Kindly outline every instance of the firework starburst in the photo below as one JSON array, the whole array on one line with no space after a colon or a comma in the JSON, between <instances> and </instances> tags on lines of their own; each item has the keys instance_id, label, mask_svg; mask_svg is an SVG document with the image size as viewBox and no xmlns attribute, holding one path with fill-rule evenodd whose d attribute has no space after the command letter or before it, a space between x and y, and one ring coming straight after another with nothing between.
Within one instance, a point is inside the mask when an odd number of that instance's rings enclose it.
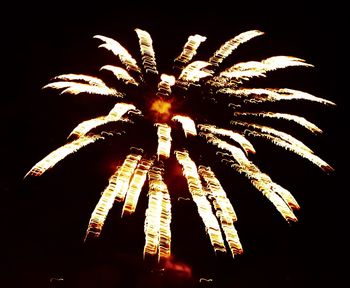
<instances>
[{"instance_id":1,"label":"firework starburst","mask_svg":"<svg viewBox=\"0 0 350 288\"><path fill-rule=\"evenodd\" d=\"M327 172L332 170L331 166L314 154L312 150L295 137L275 128L261 124L258 119L265 118L292 121L316 134L323 132L317 126L301 116L268 111L263 103L280 102L287 105L289 101L300 100L330 105L334 103L298 90L286 88L252 88L247 84L252 78L265 77L271 71L294 66L312 67L302 59L290 56L275 56L261 60L238 63L220 70L222 63L235 50L244 43L263 34L260 30L253 30L242 33L221 45L208 60L194 60L200 45L207 39L199 34L190 36L184 46L182 52L175 58L173 75L159 74L150 33L139 29L135 29L139 41L141 63L137 62L121 44L113 39L98 35L94 37L103 43L98 47L106 49L116 56L120 66L106 65L100 68L114 77L116 85L111 85L97 77L79 74L66 74L55 77L44 88L56 89L69 94L93 94L113 97L116 103L107 115L87 120L77 125L68 137L68 143L52 152L31 168L27 175L39 176L69 155L96 141L104 141L108 136L119 137L122 131L117 131L116 122L128 126L133 126L140 121L152 124L154 133L153 138L157 148L153 151L143 145L144 139L139 139L139 143L116 169L95 208L89 221L85 239L99 237L109 211L115 202L123 202L122 215L134 214L141 191L148 189L148 206L145 219L145 239L144 254L158 257L159 262L168 259L171 254L171 198L165 178L168 167L165 163L171 158L175 159L182 168L189 190L214 250L224 252L230 251L232 256L242 253L243 249L235 226L237 215L213 168L205 162L196 161L187 142L195 139L214 149L218 159L232 169L248 178L252 185L268 199L288 222L298 220L293 211L300 206L290 192L275 182L255 165L249 157L257 151L249 139L259 137L303 157ZM177 144L173 133L181 133L186 141ZM103 127L104 133L98 132Z\"/></svg>"}]
</instances>

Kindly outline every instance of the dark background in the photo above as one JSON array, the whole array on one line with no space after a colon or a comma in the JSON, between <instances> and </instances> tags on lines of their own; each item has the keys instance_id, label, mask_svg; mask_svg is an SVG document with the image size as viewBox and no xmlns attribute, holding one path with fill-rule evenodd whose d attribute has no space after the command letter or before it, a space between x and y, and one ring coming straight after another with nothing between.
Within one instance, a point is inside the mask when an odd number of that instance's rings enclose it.
<instances>
[{"instance_id":1,"label":"dark background","mask_svg":"<svg viewBox=\"0 0 350 288\"><path fill-rule=\"evenodd\" d=\"M46 6L38 5L12 7L4 10L9 16L3 24L3 69L5 73L2 94L2 146L1 203L3 266L2 287L247 287L336 287L343 275L341 259L345 258L345 235L346 189L342 161L346 155L347 140L343 138L346 129L345 93L341 92L341 40L346 22L341 8L336 2L308 6L294 1L271 4L211 2L206 4L181 1L140 4L136 2L127 5L99 3L74 5L70 3L53 2ZM299 89L337 103L337 107L327 107L317 104L291 104L291 112L298 111L325 131L322 136L314 136L295 126L290 132L304 141L323 159L335 168L335 172L328 175L307 161L257 139L252 140L258 152L253 160L278 183L292 192L302 207L297 213L300 222L289 226L267 200L246 181L231 171L219 168L219 175L240 219L236 226L245 250L244 254L234 259L213 254L194 204L186 201L173 201L172 241L173 263L180 264L164 273L158 271L142 259L144 210L146 206L146 196L141 197L136 214L128 219L120 219L121 204L111 210L100 239L83 245L83 240L90 215L120 155L112 142L84 150L58 164L38 179L22 179L28 170L48 153L65 143L66 136L81 121L104 114L110 109L112 102L103 98L62 95L40 90L54 76L66 73L98 74L99 66L112 63L113 56L97 48L98 43L92 36L98 34L117 39L138 59L138 45L135 28L144 29L152 35L159 71L170 73L174 58L179 54L189 35L198 34L208 37L199 49L198 58L206 59L226 40L252 28L264 31L265 35L242 47L226 61L231 62L257 60L276 55L290 55L302 58L315 65L313 69L294 69L275 72L267 82L271 86ZM182 178L175 172L170 178L178 196L187 196ZM212 282L199 282L200 278L213 279ZM191 269L191 277L186 269Z\"/></svg>"}]
</instances>

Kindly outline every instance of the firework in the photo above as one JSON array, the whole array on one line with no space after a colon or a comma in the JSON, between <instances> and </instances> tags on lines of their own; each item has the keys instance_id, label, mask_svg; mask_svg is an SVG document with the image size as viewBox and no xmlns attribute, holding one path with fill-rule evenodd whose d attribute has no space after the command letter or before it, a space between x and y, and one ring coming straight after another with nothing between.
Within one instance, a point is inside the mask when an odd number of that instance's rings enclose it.
<instances>
[{"instance_id":1,"label":"firework","mask_svg":"<svg viewBox=\"0 0 350 288\"><path fill-rule=\"evenodd\" d=\"M98 35L94 37L103 43L98 47L106 49L116 56L121 66L105 65L101 69L113 74L117 81L125 83L119 87L133 87L133 90L110 87L100 78L79 74L66 74L55 77L44 89L59 89L61 93L76 94L84 94L89 93L114 97L117 103L107 115L83 121L69 134L68 143L52 152L34 166L26 175L39 176L69 155L98 140L105 140L101 133L93 132L103 127L105 132L117 122L125 122L131 125L136 125L132 118L136 117L139 122L148 123L154 127L153 136L157 148L153 151L143 145L144 139L140 139L137 151L126 156L124 162L117 167L95 208L89 222L85 239L99 237L108 214L114 203L123 202L122 215L126 217L135 212L140 194L148 182L148 206L145 219L145 237L144 256L156 256L159 261L167 261L171 255L171 196L164 176L167 172L165 162L174 157L182 168L188 185L188 191L195 204L214 251L230 252L233 256L244 252L235 225L238 217L227 194L216 175L213 168L203 163L196 163L187 144L192 139L198 139L199 143L211 146L217 150L216 157L227 164L235 171L247 177L251 184L267 198L287 221L298 221L293 211L300 206L290 192L273 181L270 176L260 170L250 159L250 154L257 153L250 139L259 137L298 155L306 159L327 172L332 170L331 166L314 154L312 150L299 140L287 133L259 123L260 118L276 119L293 122L315 134L323 133L321 129L303 117L285 113L279 113L260 109L260 103L296 101L308 101L328 105L336 105L330 101L314 96L302 91L285 88L249 88L244 84L257 77L265 77L272 71L289 67L313 67L302 59L290 56L274 56L263 60L238 63L221 71L219 69L222 62L244 43L264 33L257 30L247 31L227 41L207 60L194 60L197 50L207 37L199 35L190 35L180 54L175 58L173 75L163 74L159 75L152 38L149 33L140 29L135 29L140 44L141 66L120 43L113 39ZM209 101L232 116L227 121L216 114L201 111L201 102ZM186 140L180 144L174 143L174 135L179 129ZM158 79L158 84L154 84L154 79ZM119 133L112 133L116 138ZM211 109L218 109L214 105Z\"/></svg>"}]
</instances>

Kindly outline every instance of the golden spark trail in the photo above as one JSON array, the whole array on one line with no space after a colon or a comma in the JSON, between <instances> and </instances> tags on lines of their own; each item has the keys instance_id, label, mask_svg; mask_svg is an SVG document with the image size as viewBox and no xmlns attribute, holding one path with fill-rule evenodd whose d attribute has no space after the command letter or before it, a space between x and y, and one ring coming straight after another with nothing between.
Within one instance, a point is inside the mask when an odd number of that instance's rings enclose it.
<instances>
[{"instance_id":1,"label":"golden spark trail","mask_svg":"<svg viewBox=\"0 0 350 288\"><path fill-rule=\"evenodd\" d=\"M138 73L141 74L141 71L137 64L136 60L132 57L129 53L120 43L113 39L103 36L99 35L95 35L94 38L98 39L104 42L104 44L99 45L99 47L104 48L110 51L116 56L118 56L120 60L125 66L128 71L133 71Z\"/></svg>"},{"instance_id":2,"label":"golden spark trail","mask_svg":"<svg viewBox=\"0 0 350 288\"><path fill-rule=\"evenodd\" d=\"M153 166L148 173L149 183L149 191L148 195L149 199L148 207L146 211L145 228L145 237L146 235L144 250L144 255L154 255L158 253L158 260L160 261L169 257L170 256L171 232L170 228L171 218L171 211L170 196L166 185L163 179L163 169L159 167Z\"/></svg>"},{"instance_id":3,"label":"golden spark trail","mask_svg":"<svg viewBox=\"0 0 350 288\"><path fill-rule=\"evenodd\" d=\"M133 154L129 154L126 158L120 169L118 176L115 180L115 183L114 181L110 183L110 189L112 189L116 190L115 200L119 202L125 201L124 200L124 199L129 188L130 182L138 163L142 157L141 155Z\"/></svg>"},{"instance_id":4,"label":"golden spark trail","mask_svg":"<svg viewBox=\"0 0 350 288\"><path fill-rule=\"evenodd\" d=\"M169 158L171 149L171 139L172 141L171 134L171 127L166 124L157 123L154 125L158 127L157 133L158 137L158 143L157 154L159 159L161 155L162 156L166 158Z\"/></svg>"},{"instance_id":5,"label":"golden spark trail","mask_svg":"<svg viewBox=\"0 0 350 288\"><path fill-rule=\"evenodd\" d=\"M214 54L209 60L209 63L216 66L219 66L225 58L229 56L239 45L248 41L253 38L261 35L265 33L262 32L257 30L253 30L245 32L244 32L233 38L224 43Z\"/></svg>"},{"instance_id":6,"label":"golden spark trail","mask_svg":"<svg viewBox=\"0 0 350 288\"><path fill-rule=\"evenodd\" d=\"M106 84L100 79L96 77L80 74L63 74L53 78L52 80L56 80L73 81L83 81L88 83L88 84L97 86L104 87Z\"/></svg>"},{"instance_id":7,"label":"golden spark trail","mask_svg":"<svg viewBox=\"0 0 350 288\"><path fill-rule=\"evenodd\" d=\"M280 195L287 204L292 208L298 209L299 205L291 194L285 189L279 185L273 182L269 176L261 172L256 165L253 164L238 147L231 145L224 141L219 139L212 134L207 133L203 133L199 135L206 138L208 142L216 146L221 149L228 151L234 159L238 164L232 166L241 173L243 173L251 180L253 185L266 196L267 192L273 191ZM259 181L254 181L256 179Z\"/></svg>"},{"instance_id":8,"label":"golden spark trail","mask_svg":"<svg viewBox=\"0 0 350 288\"><path fill-rule=\"evenodd\" d=\"M166 190L165 188L163 191L162 206L160 223L159 242L159 253L158 260L159 262L170 257L171 255L171 230L170 226L171 222L171 200L170 195L165 185Z\"/></svg>"},{"instance_id":9,"label":"golden spark trail","mask_svg":"<svg viewBox=\"0 0 350 288\"><path fill-rule=\"evenodd\" d=\"M55 150L49 154L44 158L32 167L28 173L24 176L27 177L28 175L35 176L39 176L69 155L75 152L81 148L95 142L95 141L100 139L104 139L102 136L94 135L92 136L85 136L66 144Z\"/></svg>"},{"instance_id":10,"label":"golden spark trail","mask_svg":"<svg viewBox=\"0 0 350 288\"><path fill-rule=\"evenodd\" d=\"M313 65L304 62L306 61L299 58L288 56L275 56L262 60L261 62L253 61L238 63L231 67L225 70L219 74L221 77L234 78L238 80L247 80L253 77L258 77L262 76L265 77L266 72L272 71L278 69L282 69L288 67L296 66L313 67Z\"/></svg>"},{"instance_id":11,"label":"golden spark trail","mask_svg":"<svg viewBox=\"0 0 350 288\"><path fill-rule=\"evenodd\" d=\"M259 88L244 88L236 89L228 88L218 89L218 92L226 94L237 97L245 97L245 101L254 103L265 102L269 101L270 102L280 101L287 100L305 100L309 101L316 102L327 105L335 105L334 103L328 100L320 98L304 92L296 90L284 88L279 89L265 88L267 89Z\"/></svg>"},{"instance_id":12,"label":"golden spark trail","mask_svg":"<svg viewBox=\"0 0 350 288\"><path fill-rule=\"evenodd\" d=\"M284 97L288 97L290 99L303 99L320 103L326 105L336 105L336 104L328 100L322 98L316 97L308 93L302 91L291 89L285 88L282 88L278 89L271 89L272 91L276 91L281 95Z\"/></svg>"},{"instance_id":13,"label":"golden spark trail","mask_svg":"<svg viewBox=\"0 0 350 288\"><path fill-rule=\"evenodd\" d=\"M203 70L201 69L205 68L210 65L210 63L203 61L194 61L186 66L182 71L179 77L179 80L189 82L189 83L193 82L193 83L197 82L202 78L206 77L211 76L212 73L213 72L207 69Z\"/></svg>"},{"instance_id":14,"label":"golden spark trail","mask_svg":"<svg viewBox=\"0 0 350 288\"><path fill-rule=\"evenodd\" d=\"M181 124L184 131L186 137L189 135L196 136L197 134L197 132L194 121L189 117L188 116L176 115L171 119L174 121L176 121L180 123Z\"/></svg>"},{"instance_id":15,"label":"golden spark trail","mask_svg":"<svg viewBox=\"0 0 350 288\"><path fill-rule=\"evenodd\" d=\"M156 65L155 53L153 49L152 39L149 33L140 29L135 29L136 32L139 39L139 43L141 51L143 67L144 67L146 73L149 73L158 74L158 73Z\"/></svg>"},{"instance_id":16,"label":"golden spark trail","mask_svg":"<svg viewBox=\"0 0 350 288\"><path fill-rule=\"evenodd\" d=\"M48 84L43 87L43 89L47 88L58 89L65 89L63 90L62 90L61 94L66 93L76 95L81 93L85 93L101 95L120 97L124 97L124 94L123 94L112 88L107 87L106 85L102 86L98 86L94 84L92 85L83 83L73 82L66 82L58 81L60 82L55 82Z\"/></svg>"},{"instance_id":17,"label":"golden spark trail","mask_svg":"<svg viewBox=\"0 0 350 288\"><path fill-rule=\"evenodd\" d=\"M279 185L273 182L270 177L266 174L261 172L258 167L248 160L242 150L235 146L231 145L224 141L219 139L212 134L207 133L203 133L198 135L205 137L209 143L214 145L221 149L229 151L234 159L238 163L231 166L239 172L245 174L254 186L266 197L270 200L281 214L287 221L291 220L293 221L297 221L296 217L292 211L292 208L299 208L298 204L292 195L285 189Z\"/></svg>"},{"instance_id":18,"label":"golden spark trail","mask_svg":"<svg viewBox=\"0 0 350 288\"><path fill-rule=\"evenodd\" d=\"M294 153L308 160L326 172L329 172L334 170L330 165L320 158L314 154L313 153L312 151L308 151L301 148L290 143L289 143L285 140L269 134L265 133L261 133L256 131L252 131L248 129L245 132L245 133L252 136L259 137L266 139L270 141L274 144Z\"/></svg>"},{"instance_id":19,"label":"golden spark trail","mask_svg":"<svg viewBox=\"0 0 350 288\"><path fill-rule=\"evenodd\" d=\"M153 160L143 159L141 159L135 170L128 189L125 200L122 212L122 215L129 214L127 215L134 213L136 208L137 203L143 186L146 180L148 171L153 163Z\"/></svg>"},{"instance_id":20,"label":"golden spark trail","mask_svg":"<svg viewBox=\"0 0 350 288\"><path fill-rule=\"evenodd\" d=\"M247 153L254 153L256 152L252 144L241 134L234 132L233 131L221 128L217 128L217 127L213 125L203 124L199 124L198 127L199 127L201 131L205 131L218 135L223 136L227 136L238 143L245 151Z\"/></svg>"},{"instance_id":21,"label":"golden spark trail","mask_svg":"<svg viewBox=\"0 0 350 288\"><path fill-rule=\"evenodd\" d=\"M318 127L314 124L303 117L298 116L285 113L265 112L234 112L234 116L251 116L267 118L283 119L294 122L314 133L322 133L323 131Z\"/></svg>"},{"instance_id":22,"label":"golden spark trail","mask_svg":"<svg viewBox=\"0 0 350 288\"><path fill-rule=\"evenodd\" d=\"M230 124L238 126L241 126L254 129L267 134L274 136L276 136L281 139L295 147L299 148L306 151L306 152L313 153L313 151L303 143L292 136L284 132L275 129L270 127L247 122L231 120Z\"/></svg>"},{"instance_id":23,"label":"golden spark trail","mask_svg":"<svg viewBox=\"0 0 350 288\"><path fill-rule=\"evenodd\" d=\"M120 171L120 167L117 167L115 173L111 176L109 180L109 185L105 189L102 194L90 218L84 242L91 236L95 238L99 236L109 211L112 207L114 203L118 191L116 188L116 183L119 176Z\"/></svg>"},{"instance_id":24,"label":"golden spark trail","mask_svg":"<svg viewBox=\"0 0 350 288\"><path fill-rule=\"evenodd\" d=\"M106 70L112 72L114 75L118 80L122 80L127 84L132 84L136 86L140 85L139 84L126 70L120 67L115 66L111 65L106 65L102 67L101 66L100 70Z\"/></svg>"},{"instance_id":25,"label":"golden spark trail","mask_svg":"<svg viewBox=\"0 0 350 288\"><path fill-rule=\"evenodd\" d=\"M219 181L210 167L200 166L198 172L201 177L204 181L206 185L206 189L208 197L212 196L213 200L212 202L216 213L216 215L219 220L232 254L233 255L241 254L243 251L243 249L239 239L237 231L234 226L233 222L237 221L237 217L231 203L227 197L226 193L222 187Z\"/></svg>"},{"instance_id":26,"label":"golden spark trail","mask_svg":"<svg viewBox=\"0 0 350 288\"><path fill-rule=\"evenodd\" d=\"M215 210L221 210L222 213L228 214L231 219L235 222L237 221L237 217L233 207L219 181L216 177L213 171L208 167L201 165L198 169L199 174L206 184L206 186L210 191L210 192L214 198L214 205Z\"/></svg>"},{"instance_id":27,"label":"golden spark trail","mask_svg":"<svg viewBox=\"0 0 350 288\"><path fill-rule=\"evenodd\" d=\"M185 65L192 60L192 58L196 55L199 45L206 40L206 37L196 34L197 35L193 35L189 36L187 41L183 48L183 50L179 56L175 59L176 66L182 69L184 65Z\"/></svg>"},{"instance_id":28,"label":"golden spark trail","mask_svg":"<svg viewBox=\"0 0 350 288\"><path fill-rule=\"evenodd\" d=\"M133 110L137 108L134 105L125 103L117 103L107 116L103 116L96 118L84 121L81 123L75 128L74 129L69 136L73 136L80 137L84 135L93 129L99 126L112 122L120 121L122 116L126 114L129 110Z\"/></svg>"},{"instance_id":29,"label":"golden spark trail","mask_svg":"<svg viewBox=\"0 0 350 288\"><path fill-rule=\"evenodd\" d=\"M183 168L183 172L186 178L188 185L189 190L192 196L193 201L196 203L200 217L202 218L204 224L212 245L215 251L227 252L225 246L221 233L220 227L218 222L215 216L213 215L211 206L205 195L197 170L195 163L191 159L186 151L175 151L176 158Z\"/></svg>"},{"instance_id":30,"label":"golden spark trail","mask_svg":"<svg viewBox=\"0 0 350 288\"><path fill-rule=\"evenodd\" d=\"M157 95L162 96L169 97L171 94L171 85L172 87L175 83L175 77L171 75L163 74L161 76L161 80L158 85L158 88Z\"/></svg>"}]
</instances>

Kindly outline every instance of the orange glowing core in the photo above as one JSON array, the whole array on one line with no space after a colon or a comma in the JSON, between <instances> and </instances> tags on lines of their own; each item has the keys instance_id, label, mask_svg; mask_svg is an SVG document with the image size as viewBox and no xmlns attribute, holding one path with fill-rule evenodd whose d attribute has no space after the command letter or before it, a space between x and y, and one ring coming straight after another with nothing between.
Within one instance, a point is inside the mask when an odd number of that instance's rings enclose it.
<instances>
[{"instance_id":1,"label":"orange glowing core","mask_svg":"<svg viewBox=\"0 0 350 288\"><path fill-rule=\"evenodd\" d=\"M167 101L163 99L157 99L152 102L150 107L150 111L152 115L156 120L157 121L166 122L170 119L171 115L171 106L172 106L170 101Z\"/></svg>"}]
</instances>

